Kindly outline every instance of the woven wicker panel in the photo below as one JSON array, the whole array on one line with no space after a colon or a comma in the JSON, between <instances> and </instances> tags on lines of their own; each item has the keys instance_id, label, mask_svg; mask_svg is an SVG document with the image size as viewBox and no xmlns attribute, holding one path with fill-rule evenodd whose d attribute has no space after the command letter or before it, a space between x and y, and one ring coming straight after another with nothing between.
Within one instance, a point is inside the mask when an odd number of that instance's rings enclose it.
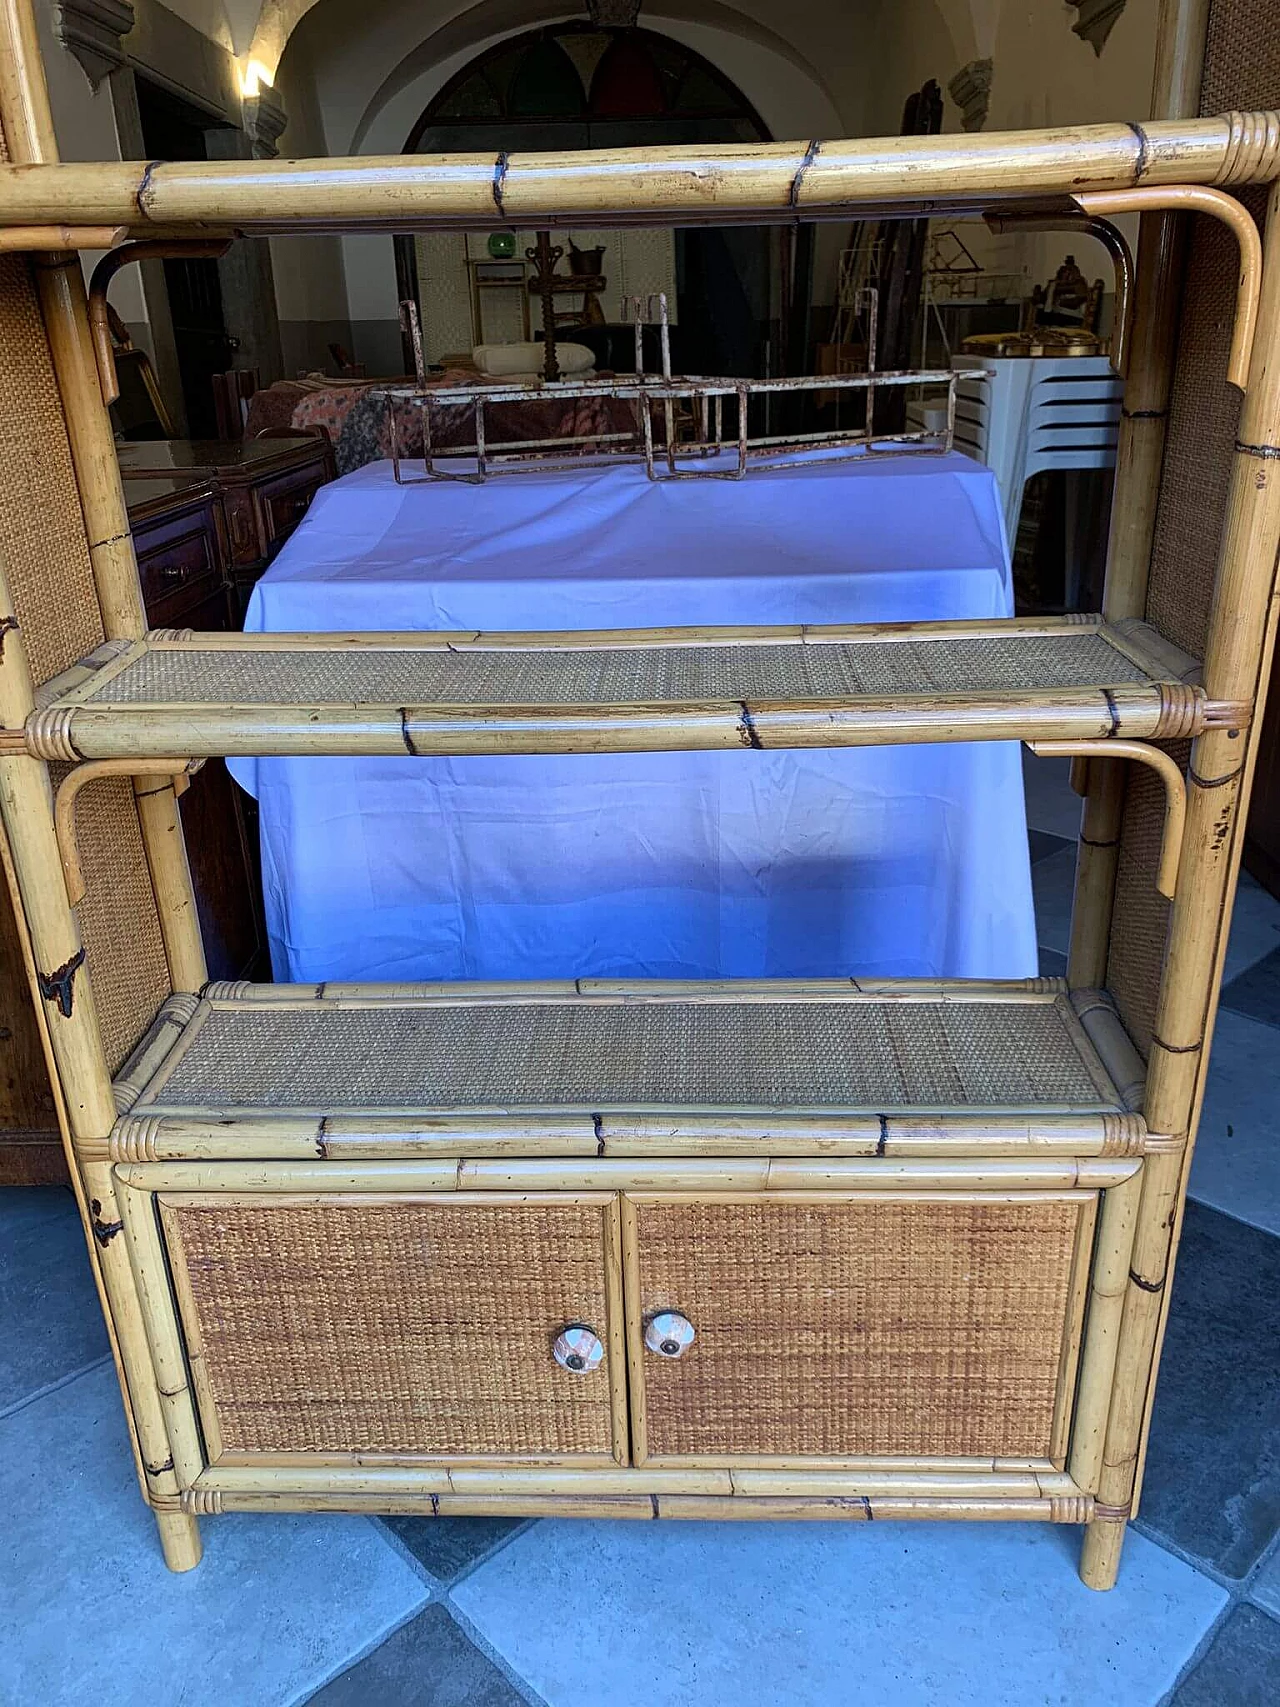
<instances>
[{"instance_id":1,"label":"woven wicker panel","mask_svg":"<svg viewBox=\"0 0 1280 1707\"><path fill-rule=\"evenodd\" d=\"M143 1035L172 986L131 784L122 779L100 782L81 791L77 805L77 837L87 890L78 912L109 1071L115 1072Z\"/></svg>"},{"instance_id":2,"label":"woven wicker panel","mask_svg":"<svg viewBox=\"0 0 1280 1707\"><path fill-rule=\"evenodd\" d=\"M679 1310L693 1323L697 1338L679 1361L643 1354L648 1453L655 1457L680 1454L920 1454L1048 1456L1080 1208L1068 1203L866 1202L839 1205L735 1204L637 1205L636 1228L643 1319L663 1309Z\"/></svg>"},{"instance_id":3,"label":"woven wicker panel","mask_svg":"<svg viewBox=\"0 0 1280 1707\"><path fill-rule=\"evenodd\" d=\"M910 1003L653 1003L351 1008L315 1002L293 1010L253 1004L213 1009L162 1088L137 1106L305 1108L310 1109L582 1106L965 1107L1119 1106L1101 1093L1060 1000L1022 1005L953 1001Z\"/></svg>"},{"instance_id":4,"label":"woven wicker panel","mask_svg":"<svg viewBox=\"0 0 1280 1707\"><path fill-rule=\"evenodd\" d=\"M551 1344L565 1325L582 1320L606 1337L602 1207L582 1204L450 1206L389 1200L273 1203L265 1196L256 1203L175 1208L167 1212L171 1259L189 1286L196 1319L185 1322L190 1342L202 1348L202 1383L225 1453L611 1454L610 1381L606 1366L577 1377L555 1364Z\"/></svg>"},{"instance_id":5,"label":"woven wicker panel","mask_svg":"<svg viewBox=\"0 0 1280 1707\"><path fill-rule=\"evenodd\" d=\"M1240 399L1224 378L1238 271L1237 247L1218 222L1197 217L1193 222L1179 328L1177 358L1148 593L1147 621L1195 657L1203 655ZM1168 907L1153 888L1162 811L1158 786L1144 775L1129 781L1123 828L1108 977L1128 1032L1144 1052L1149 1048L1168 923ZM1262 110L1280 106L1280 36L1273 10L1260 0L1215 0L1211 6L1200 111L1205 116L1232 110ZM1260 219L1266 192L1239 188L1232 191Z\"/></svg>"},{"instance_id":6,"label":"woven wicker panel","mask_svg":"<svg viewBox=\"0 0 1280 1707\"><path fill-rule=\"evenodd\" d=\"M64 669L101 643L103 633L61 401L33 278L23 257L0 257L0 530L0 557L37 685ZM87 790L79 805L80 847L89 889L78 912L110 1069L114 1072L141 1035L171 987L132 793L127 783ZM0 132L0 160L9 156Z\"/></svg>"},{"instance_id":7,"label":"woven wicker panel","mask_svg":"<svg viewBox=\"0 0 1280 1707\"><path fill-rule=\"evenodd\" d=\"M1155 887L1163 830L1165 803L1163 785L1149 768L1135 765L1129 769L1122 822L1107 980L1130 1037L1146 1057L1154 1024L1171 906ZM1159 743L1185 771L1191 747L1185 742Z\"/></svg>"},{"instance_id":8,"label":"woven wicker panel","mask_svg":"<svg viewBox=\"0 0 1280 1707\"><path fill-rule=\"evenodd\" d=\"M1193 223L1178 339L1178 350L1148 601L1148 621L1187 651L1202 656L1240 398L1224 379L1238 274L1238 248L1219 222L1197 217ZM1280 107L1280 37L1273 9L1262 0L1213 0L1210 10L1200 108L1202 115ZM1265 205L1265 189L1233 189L1260 222Z\"/></svg>"},{"instance_id":9,"label":"woven wicker panel","mask_svg":"<svg viewBox=\"0 0 1280 1707\"><path fill-rule=\"evenodd\" d=\"M304 650L296 653L152 650L103 686L92 703L333 704L619 704L751 699L799 699L1123 684L1147 679L1144 672L1092 631L1055 638L981 639L957 642L623 648L554 652L519 651L327 653Z\"/></svg>"},{"instance_id":10,"label":"woven wicker panel","mask_svg":"<svg viewBox=\"0 0 1280 1707\"><path fill-rule=\"evenodd\" d=\"M0 555L37 684L62 670L100 644L103 635L60 400L34 286L25 259L0 256L0 436Z\"/></svg>"}]
</instances>

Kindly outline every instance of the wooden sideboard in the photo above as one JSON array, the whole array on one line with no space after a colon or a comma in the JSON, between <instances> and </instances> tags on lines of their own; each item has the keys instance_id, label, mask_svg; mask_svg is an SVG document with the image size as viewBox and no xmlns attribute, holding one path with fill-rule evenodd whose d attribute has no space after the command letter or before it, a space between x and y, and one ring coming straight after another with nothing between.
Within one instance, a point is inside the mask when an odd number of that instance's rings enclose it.
<instances>
[{"instance_id":1,"label":"wooden sideboard","mask_svg":"<svg viewBox=\"0 0 1280 1707\"><path fill-rule=\"evenodd\" d=\"M271 438L243 442L175 441L122 444L118 449L149 626L216 631L239 627L253 585L305 513L315 491L335 474L329 442L315 437ZM220 758L200 769L180 804L211 979L270 978L261 896L256 803L235 785ZM67 1179L56 1114L8 888L0 883L0 1184L58 1183Z\"/></svg>"},{"instance_id":2,"label":"wooden sideboard","mask_svg":"<svg viewBox=\"0 0 1280 1707\"><path fill-rule=\"evenodd\" d=\"M232 621L238 627L254 584L305 513L316 490L335 475L332 447L323 436L268 436L242 441L159 440L124 444L117 447L132 517L135 507L134 495L138 482L165 479L209 486L222 516L220 553L232 599ZM150 611L151 594L144 572L143 587ZM166 620L153 619L154 626L179 626ZM187 620L181 626L204 626Z\"/></svg>"}]
</instances>

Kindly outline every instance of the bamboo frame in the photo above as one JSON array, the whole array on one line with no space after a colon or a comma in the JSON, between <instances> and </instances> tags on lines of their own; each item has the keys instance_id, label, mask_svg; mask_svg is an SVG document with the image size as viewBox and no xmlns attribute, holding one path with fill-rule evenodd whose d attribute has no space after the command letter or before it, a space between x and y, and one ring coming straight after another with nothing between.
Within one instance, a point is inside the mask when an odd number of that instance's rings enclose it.
<instances>
[{"instance_id":1,"label":"bamboo frame","mask_svg":"<svg viewBox=\"0 0 1280 1707\"><path fill-rule=\"evenodd\" d=\"M116 272L126 264L166 258L221 258L230 246L230 238L176 243L163 238L121 245L119 239L125 234L118 228L116 243L104 246L110 250L96 265L92 274L87 302L87 316L103 405L108 406L119 398L119 386L107 302L109 285ZM61 247L78 247L87 245L67 243Z\"/></svg>"},{"instance_id":2,"label":"bamboo frame","mask_svg":"<svg viewBox=\"0 0 1280 1707\"><path fill-rule=\"evenodd\" d=\"M1238 729L1248 720L1249 702L1217 700L1186 679L1198 666L1140 621L1114 625L1086 617L971 622L507 633L334 634L330 635L157 633L122 647L105 648L51 685L45 703L3 744L48 759L166 759L178 752L194 757L328 753L408 756L834 747L989 739L1078 740L1172 738L1214 727ZM1049 639L1063 643L1102 640L1118 658L1114 680L1093 685L825 697L605 703L437 702L356 702L336 688L329 701L111 700L111 686L161 653L172 670L184 657L259 663L270 686L272 660L305 660L409 656L541 654L548 668L576 653L701 648L802 648L956 644L988 640L1011 646Z\"/></svg>"},{"instance_id":3,"label":"bamboo frame","mask_svg":"<svg viewBox=\"0 0 1280 1707\"><path fill-rule=\"evenodd\" d=\"M111 424L98 382L88 323L83 278L75 250L39 254L34 273L63 410L104 630L108 639L133 638L147 631L140 586ZM40 171L59 158L30 0L3 0L0 16L0 115L14 172ZM138 816L170 966L177 988L198 988L207 974L175 796L153 790ZM113 241L118 239L120 222L109 222ZM58 220L52 223L78 226L83 222Z\"/></svg>"},{"instance_id":4,"label":"bamboo frame","mask_svg":"<svg viewBox=\"0 0 1280 1707\"><path fill-rule=\"evenodd\" d=\"M1231 114L1213 118L1071 126L1050 132L970 133L825 142L581 151L572 156L524 154L365 157L285 161L66 163L31 175L0 167L0 225L124 225L131 234L147 235L155 225L196 235L224 226L248 233L339 229L392 230L458 225L485 228L495 220L514 225L659 223L877 218L891 212L981 211L1000 202L1178 184L1224 186L1269 181L1280 164L1280 119L1273 113Z\"/></svg>"},{"instance_id":5,"label":"bamboo frame","mask_svg":"<svg viewBox=\"0 0 1280 1707\"><path fill-rule=\"evenodd\" d=\"M1032 741L1025 744L1037 756L1067 756L1086 759L1090 764L1104 758L1123 758L1142 763L1154 771L1161 780L1165 793L1165 816L1156 886L1161 894L1172 900L1176 890L1186 818L1186 791L1182 773L1166 751L1140 742L1118 739L1096 742L1054 741Z\"/></svg>"},{"instance_id":6,"label":"bamboo frame","mask_svg":"<svg viewBox=\"0 0 1280 1707\"><path fill-rule=\"evenodd\" d=\"M1114 1583L1125 1521L1133 1508L1155 1374L1154 1359L1163 1317L1217 997L1216 982L1230 911L1253 739L1208 735L1198 739L1192 748L1185 856L1172 911L1168 946L1150 1058L1145 1111L1150 1128L1185 1141L1146 1162L1131 1277L1124 1302L1116 1380L1108 1421L1098 1494L1103 1513L1090 1522L1080 1572L1090 1587ZM1273 186L1269 200L1259 329L1238 431L1210 625L1204 677L1211 690L1231 686L1253 696L1260 710L1267 686L1260 672L1274 624L1271 601L1280 528L1280 482L1272 467L1280 457L1280 192Z\"/></svg>"},{"instance_id":7,"label":"bamboo frame","mask_svg":"<svg viewBox=\"0 0 1280 1707\"><path fill-rule=\"evenodd\" d=\"M1103 604L1104 613L1111 622L1139 619L1144 614L1170 400L1181 287L1186 255L1187 220L1176 212L1142 213L1129 343L1130 354L1118 441ZM1073 986L1096 987L1105 982L1126 779L1118 767L1093 767L1081 825L1068 971ZM1173 120L1197 114L1210 0L1162 0L1157 31L1151 109L1154 116Z\"/></svg>"},{"instance_id":8,"label":"bamboo frame","mask_svg":"<svg viewBox=\"0 0 1280 1707\"><path fill-rule=\"evenodd\" d=\"M1105 718L1061 691L859 702L820 744L1008 737L1071 741L1193 735L1186 825L1149 1071L1143 1071L1102 986L1119 814L1118 768L1091 764L1072 967L1073 1011L1097 1063L1098 1105L1036 1111L858 1110L611 1110L306 1111L294 1117L165 1106L165 1075L219 1002L438 1005L441 991L215 992L196 1003L203 967L170 788L140 807L177 995L112 1094L81 945L60 872L46 759L116 759L138 770L148 758L203 752L637 750L658 739L687 746L818 742L822 706L623 707L558 710L426 708L390 730L360 706L348 721L323 711L311 746L262 746L301 738L297 705L218 713L197 706L94 709L85 697L144 648L185 644L143 634L140 598L76 263L58 249L36 266L111 653L35 706L24 646L0 578L0 802L53 1057L127 1384L142 1472L170 1564L185 1569L199 1556L195 1514L223 1509L573 1511L594 1515L1034 1518L1088 1524L1081 1575L1098 1588L1114 1581L1125 1517L1133 1507L1239 852L1241 815L1257 747L1252 734L1276 635L1271 601L1280 512L1280 203L1273 189L1251 352L1248 320L1257 249L1221 187L1272 181L1280 170L1280 115L1185 118L1205 6L1187 3L1157 71L1170 116L1142 125L774 147L380 161L50 165L52 135L28 0L0 0L0 112L14 165L0 168L0 248L44 250L65 231L168 239L220 230L394 229L555 219L595 223L877 218L896 210L1145 209L1105 611L1107 640L1151 677L1140 705L1115 692ZM1063 1346L1063 1390L1079 1364L1072 1435L1055 1434L1069 1467L696 1465L675 1485L620 1465L572 1482L564 1466L422 1466L222 1464L210 1471L190 1388L201 1348L181 1338L152 1193L196 1190L226 1202L289 1201L283 1182L310 1201L377 1189L494 1203L505 1193L672 1191L705 1201L739 1201L744 1191L777 1201L1080 1200L1103 1194L1085 1332ZM1169 377L1173 290L1175 204L1228 218L1242 243L1244 311L1236 327L1232 379L1247 382L1201 690L1194 665L1141 625ZM551 992L555 1000L663 1000L605 983ZM929 1000L924 985L854 992L858 1000ZM986 1000L1057 1000L1060 990L1005 987ZM629 1291L622 1255L614 1251L612 1297ZM528 1001L530 992L496 987L486 1002ZM627 636L624 645L688 643L669 636ZM738 999L712 985L699 1000Z\"/></svg>"}]
</instances>

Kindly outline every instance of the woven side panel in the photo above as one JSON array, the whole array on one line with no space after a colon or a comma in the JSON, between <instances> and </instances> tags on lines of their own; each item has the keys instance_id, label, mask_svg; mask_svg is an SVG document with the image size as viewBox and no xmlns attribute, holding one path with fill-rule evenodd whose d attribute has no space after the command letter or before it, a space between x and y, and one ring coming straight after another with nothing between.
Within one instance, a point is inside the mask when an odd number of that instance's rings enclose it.
<instances>
[{"instance_id":1,"label":"woven side panel","mask_svg":"<svg viewBox=\"0 0 1280 1707\"><path fill-rule=\"evenodd\" d=\"M648 1449L652 1456L686 1453L1047 1455L1050 1451L1060 1354L1067 1323L1072 1258L1081 1211L1075 1204L866 1203L835 1205L665 1205L636 1207L642 1315L676 1308L694 1323L698 1338L681 1360L644 1357Z\"/></svg>"},{"instance_id":2,"label":"woven side panel","mask_svg":"<svg viewBox=\"0 0 1280 1707\"><path fill-rule=\"evenodd\" d=\"M1203 657L1240 399L1224 378L1233 315L1238 263L1236 245L1217 222L1197 217L1193 222L1178 337L1177 358L1148 592L1147 621L1193 656ZM1149 1048L1168 924L1168 906L1154 889L1162 807L1159 786L1145 774L1130 778L1124 818L1108 976L1128 1031L1144 1053ZM1211 8L1200 111L1205 116L1233 110L1261 110L1280 105L1280 32L1266 0L1215 0ZM1260 220L1266 191L1248 189L1234 192ZM1174 748L1181 764L1186 748Z\"/></svg>"},{"instance_id":3,"label":"woven side panel","mask_svg":"<svg viewBox=\"0 0 1280 1707\"><path fill-rule=\"evenodd\" d=\"M92 651L104 638L62 407L36 290L26 259L0 256L0 557L37 685ZM110 1071L114 1071L136 1043L171 987L132 790L124 783L86 789L77 809L82 860L89 888L78 912ZM9 156L0 131L0 160Z\"/></svg>"},{"instance_id":4,"label":"woven side panel","mask_svg":"<svg viewBox=\"0 0 1280 1707\"><path fill-rule=\"evenodd\" d=\"M567 1324L586 1321L605 1339L603 1212L598 1204L445 1206L404 1201L273 1204L265 1197L252 1204L185 1207L172 1211L195 1307L187 1335L203 1348L203 1378L226 1453L610 1454L612 1445L609 1382L605 1366L577 1377L554 1363L552 1341Z\"/></svg>"},{"instance_id":5,"label":"woven side panel","mask_svg":"<svg viewBox=\"0 0 1280 1707\"><path fill-rule=\"evenodd\" d=\"M1237 246L1218 221L1194 219L1178 338L1177 360L1149 588L1147 620L1193 656L1202 657L1240 398L1224 378L1239 267ZM1280 104L1280 39L1273 8L1263 0L1214 0L1210 12L1200 112L1208 116L1233 110L1267 110ZM1260 222L1265 208L1265 188L1234 191Z\"/></svg>"},{"instance_id":6,"label":"woven side panel","mask_svg":"<svg viewBox=\"0 0 1280 1707\"><path fill-rule=\"evenodd\" d=\"M1130 1037L1146 1057L1154 1025L1171 905L1155 888L1163 828L1165 799L1162 783L1147 766L1133 766L1129 768L1123 815L1107 979ZM1189 758L1189 743L1160 743L1184 771Z\"/></svg>"},{"instance_id":7,"label":"woven side panel","mask_svg":"<svg viewBox=\"0 0 1280 1707\"><path fill-rule=\"evenodd\" d=\"M0 498L0 553L37 684L66 668L102 642L103 635L60 400L35 289L25 260L0 256Z\"/></svg>"},{"instance_id":8,"label":"woven side panel","mask_svg":"<svg viewBox=\"0 0 1280 1707\"><path fill-rule=\"evenodd\" d=\"M97 782L80 792L76 814L81 861L87 888L78 912L109 1071L115 1072L140 1039L172 987L132 789L127 780Z\"/></svg>"}]
</instances>

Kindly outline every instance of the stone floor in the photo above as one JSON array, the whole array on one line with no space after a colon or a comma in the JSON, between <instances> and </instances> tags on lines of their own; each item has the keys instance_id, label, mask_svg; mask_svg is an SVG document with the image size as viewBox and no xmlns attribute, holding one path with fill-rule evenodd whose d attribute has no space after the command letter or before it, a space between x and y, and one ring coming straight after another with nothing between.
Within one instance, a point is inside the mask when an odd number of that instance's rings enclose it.
<instances>
[{"instance_id":1,"label":"stone floor","mask_svg":"<svg viewBox=\"0 0 1280 1707\"><path fill-rule=\"evenodd\" d=\"M310 1701L330 1707L504 1707L524 1701L558 1707L885 1707L1038 1707L1274 1707L1280 1685L1280 905L1250 883L1241 892L1154 1419L1142 1514L1129 1535L1118 1589L1096 1596L1075 1575L1077 1531L1042 1526L654 1524L226 1516L205 1522L206 1562L186 1577L167 1574L134 1481L114 1379L69 1195L54 1190L0 1193L0 1706L276 1707ZM1059 767L1041 761L1029 773L1029 813L1044 970L1062 969L1076 815Z\"/></svg>"}]
</instances>

